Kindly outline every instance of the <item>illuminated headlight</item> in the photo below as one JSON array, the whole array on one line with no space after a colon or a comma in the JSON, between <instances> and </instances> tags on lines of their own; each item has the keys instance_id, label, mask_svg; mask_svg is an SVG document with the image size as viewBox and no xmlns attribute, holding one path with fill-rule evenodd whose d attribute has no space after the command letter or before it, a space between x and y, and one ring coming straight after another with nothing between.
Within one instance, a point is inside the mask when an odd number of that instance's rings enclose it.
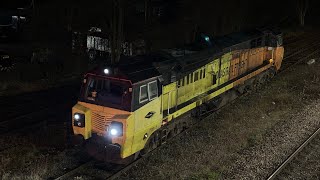
<instances>
[{"instance_id":1,"label":"illuminated headlight","mask_svg":"<svg viewBox=\"0 0 320 180\"><path fill-rule=\"evenodd\" d=\"M79 120L80 119L80 115L79 114L75 114L74 117L75 120Z\"/></svg>"},{"instance_id":2,"label":"illuminated headlight","mask_svg":"<svg viewBox=\"0 0 320 180\"><path fill-rule=\"evenodd\" d=\"M76 113L75 113L73 117L74 119L74 126L81 127L85 127L85 115L84 114Z\"/></svg>"},{"instance_id":3,"label":"illuminated headlight","mask_svg":"<svg viewBox=\"0 0 320 180\"><path fill-rule=\"evenodd\" d=\"M123 124L119 122L112 122L109 129L109 135L113 136L114 137L118 137L123 135Z\"/></svg>"},{"instance_id":4,"label":"illuminated headlight","mask_svg":"<svg viewBox=\"0 0 320 180\"><path fill-rule=\"evenodd\" d=\"M118 134L118 130L116 129L111 129L110 134L113 136L117 136Z\"/></svg>"},{"instance_id":5,"label":"illuminated headlight","mask_svg":"<svg viewBox=\"0 0 320 180\"><path fill-rule=\"evenodd\" d=\"M109 69L104 69L104 73L107 74L109 74Z\"/></svg>"}]
</instances>

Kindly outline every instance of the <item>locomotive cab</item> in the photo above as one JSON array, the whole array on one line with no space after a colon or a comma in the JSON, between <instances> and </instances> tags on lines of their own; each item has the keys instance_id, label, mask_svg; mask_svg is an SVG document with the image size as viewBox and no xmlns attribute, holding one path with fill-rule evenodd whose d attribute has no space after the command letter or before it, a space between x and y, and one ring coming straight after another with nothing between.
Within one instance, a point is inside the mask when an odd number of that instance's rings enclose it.
<instances>
[{"instance_id":1,"label":"locomotive cab","mask_svg":"<svg viewBox=\"0 0 320 180\"><path fill-rule=\"evenodd\" d=\"M131 109L132 86L130 82L123 80L116 79L105 77L101 77L93 75L88 75L84 80L84 81L81 93L81 100L89 103L119 109L126 111L130 111Z\"/></svg>"},{"instance_id":2,"label":"locomotive cab","mask_svg":"<svg viewBox=\"0 0 320 180\"><path fill-rule=\"evenodd\" d=\"M86 142L86 147L90 155L97 157L95 158L111 161L120 160L130 156L139 149L143 149L144 143L140 141L150 133L154 130L154 124L160 124L161 117L160 108L160 98L161 86L157 76L150 74L136 79L133 73L129 76L125 70L113 69L99 69L85 75L82 85L78 103L73 107L72 112L73 131L76 139ZM147 132L144 130L147 125L152 125L153 129Z\"/></svg>"}]
</instances>

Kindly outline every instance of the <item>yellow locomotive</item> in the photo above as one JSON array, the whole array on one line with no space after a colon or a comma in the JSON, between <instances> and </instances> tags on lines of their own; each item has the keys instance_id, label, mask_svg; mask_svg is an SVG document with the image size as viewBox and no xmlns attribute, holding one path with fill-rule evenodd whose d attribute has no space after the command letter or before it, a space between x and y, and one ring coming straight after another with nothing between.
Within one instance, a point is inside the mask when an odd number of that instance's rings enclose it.
<instances>
[{"instance_id":1,"label":"yellow locomotive","mask_svg":"<svg viewBox=\"0 0 320 180\"><path fill-rule=\"evenodd\" d=\"M269 30L255 30L251 31L231 34L226 36L213 38L204 35L197 44L181 49L168 49L142 56L122 60L117 66L99 68L87 73L84 77L79 100L72 110L73 131L75 136L86 142L89 153L99 159L103 158L110 161L133 158L146 153L166 141L166 139L178 133L190 125L190 118L181 118L180 116L190 113L195 116L209 108L219 108L223 95L232 90L241 93L272 77L280 68L284 52L282 44L282 35Z\"/></svg>"}]
</instances>

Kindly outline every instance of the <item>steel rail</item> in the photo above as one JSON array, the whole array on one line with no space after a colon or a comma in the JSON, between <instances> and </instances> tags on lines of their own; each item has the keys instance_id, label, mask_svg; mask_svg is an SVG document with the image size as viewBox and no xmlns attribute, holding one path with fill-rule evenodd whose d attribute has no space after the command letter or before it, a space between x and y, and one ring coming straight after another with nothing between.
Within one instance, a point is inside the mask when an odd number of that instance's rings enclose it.
<instances>
[{"instance_id":1,"label":"steel rail","mask_svg":"<svg viewBox=\"0 0 320 180\"><path fill-rule=\"evenodd\" d=\"M54 180L61 180L69 178L69 177L78 171L91 165L94 161L95 160L90 160L86 162L81 164L78 166L58 177L54 178Z\"/></svg>"},{"instance_id":2,"label":"steel rail","mask_svg":"<svg viewBox=\"0 0 320 180\"><path fill-rule=\"evenodd\" d=\"M315 54L319 52L319 49L316 49L314 50L306 56L299 59L295 61L288 61L283 63L282 68L284 67L284 69L281 69L280 67L280 71L277 73L279 74L285 71L286 70L287 70L299 63L300 63L311 57ZM311 48L319 47L319 45L320 43L317 44Z\"/></svg>"},{"instance_id":3,"label":"steel rail","mask_svg":"<svg viewBox=\"0 0 320 180\"><path fill-rule=\"evenodd\" d=\"M281 173L284 168L299 154L311 141L317 137L320 132L320 128L318 128L313 134L298 147L284 162L266 179L268 180L272 180L280 173Z\"/></svg>"},{"instance_id":4,"label":"steel rail","mask_svg":"<svg viewBox=\"0 0 320 180\"><path fill-rule=\"evenodd\" d=\"M302 47L296 49L300 51L296 51L290 54L285 56L283 59L284 62L285 60L293 57L300 54L306 50L308 50L308 49L313 47L319 44L320 41L318 40L319 41L312 42L311 46L309 43L308 46L306 46ZM304 49L301 49L302 48Z\"/></svg>"}]
</instances>

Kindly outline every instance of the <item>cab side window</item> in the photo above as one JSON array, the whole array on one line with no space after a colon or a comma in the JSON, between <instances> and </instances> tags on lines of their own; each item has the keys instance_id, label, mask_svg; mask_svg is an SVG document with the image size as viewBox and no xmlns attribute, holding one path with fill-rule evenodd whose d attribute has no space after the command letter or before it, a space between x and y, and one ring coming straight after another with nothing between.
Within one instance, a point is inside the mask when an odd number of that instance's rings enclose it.
<instances>
[{"instance_id":1,"label":"cab side window","mask_svg":"<svg viewBox=\"0 0 320 180\"><path fill-rule=\"evenodd\" d=\"M190 79L190 83L193 83L194 82L193 77L193 73L191 73Z\"/></svg>"},{"instance_id":2,"label":"cab side window","mask_svg":"<svg viewBox=\"0 0 320 180\"><path fill-rule=\"evenodd\" d=\"M206 73L206 69L204 67L203 72L203 78L205 78Z\"/></svg>"},{"instance_id":3,"label":"cab side window","mask_svg":"<svg viewBox=\"0 0 320 180\"><path fill-rule=\"evenodd\" d=\"M214 74L213 73L212 78L213 76L212 83L214 86L217 82L217 78L216 74Z\"/></svg>"},{"instance_id":4,"label":"cab side window","mask_svg":"<svg viewBox=\"0 0 320 180\"><path fill-rule=\"evenodd\" d=\"M147 85L143 85L141 86L140 87L139 102L139 103L143 103L147 101L148 101L148 90Z\"/></svg>"},{"instance_id":5,"label":"cab side window","mask_svg":"<svg viewBox=\"0 0 320 180\"><path fill-rule=\"evenodd\" d=\"M189 79L190 75L188 75L186 76L186 80L187 86L189 83L189 81L190 77Z\"/></svg>"},{"instance_id":6,"label":"cab side window","mask_svg":"<svg viewBox=\"0 0 320 180\"><path fill-rule=\"evenodd\" d=\"M148 91L149 99L150 101L158 97L158 92L157 81L153 81L153 82L148 83Z\"/></svg>"},{"instance_id":7,"label":"cab side window","mask_svg":"<svg viewBox=\"0 0 320 180\"><path fill-rule=\"evenodd\" d=\"M195 72L194 81L194 82L198 81L199 77L199 72Z\"/></svg>"}]
</instances>

